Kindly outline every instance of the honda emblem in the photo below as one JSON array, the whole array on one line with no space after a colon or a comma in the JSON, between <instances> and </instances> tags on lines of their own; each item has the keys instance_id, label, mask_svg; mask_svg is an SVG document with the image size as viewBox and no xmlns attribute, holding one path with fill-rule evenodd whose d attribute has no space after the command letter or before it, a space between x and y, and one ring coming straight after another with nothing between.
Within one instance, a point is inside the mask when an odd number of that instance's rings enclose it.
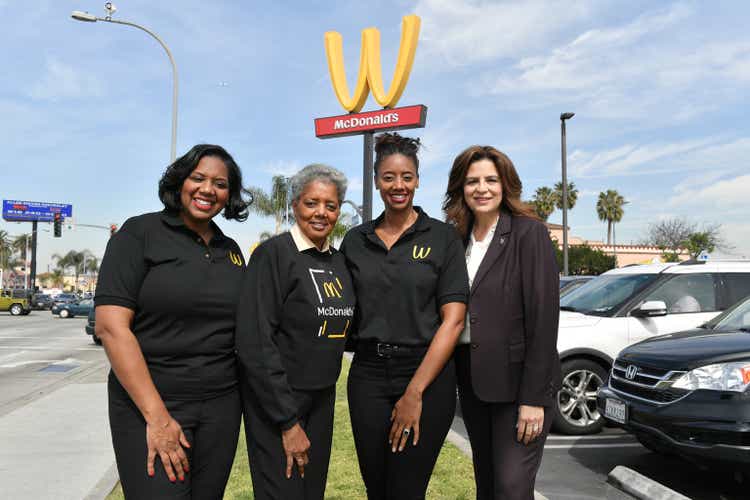
<instances>
[{"instance_id":1,"label":"honda emblem","mask_svg":"<svg viewBox=\"0 0 750 500\"><path fill-rule=\"evenodd\" d=\"M635 365L628 365L625 372L625 375L628 380L633 380L636 376L638 373L638 367Z\"/></svg>"}]
</instances>

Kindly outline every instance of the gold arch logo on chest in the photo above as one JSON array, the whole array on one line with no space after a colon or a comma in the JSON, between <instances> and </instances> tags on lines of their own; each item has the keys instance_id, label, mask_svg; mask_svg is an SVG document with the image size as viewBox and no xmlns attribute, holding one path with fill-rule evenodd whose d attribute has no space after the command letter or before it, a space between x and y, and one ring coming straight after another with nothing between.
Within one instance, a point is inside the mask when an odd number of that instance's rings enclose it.
<instances>
[{"instance_id":1,"label":"gold arch logo on chest","mask_svg":"<svg viewBox=\"0 0 750 500\"><path fill-rule=\"evenodd\" d=\"M421 260L426 259L429 255L431 251L431 247L421 247L415 244L412 251L412 256L414 260Z\"/></svg>"}]
</instances>

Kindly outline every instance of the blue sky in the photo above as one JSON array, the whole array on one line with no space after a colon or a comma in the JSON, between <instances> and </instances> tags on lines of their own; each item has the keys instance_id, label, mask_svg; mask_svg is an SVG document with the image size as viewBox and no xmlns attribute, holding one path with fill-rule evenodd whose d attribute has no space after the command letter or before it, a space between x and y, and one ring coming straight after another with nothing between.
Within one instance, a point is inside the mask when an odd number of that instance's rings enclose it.
<instances>
[{"instance_id":1,"label":"blue sky","mask_svg":"<svg viewBox=\"0 0 750 500\"><path fill-rule=\"evenodd\" d=\"M323 40L325 30L342 33L350 87L356 77L361 29L372 26L380 28L384 79L389 83L398 48L401 17L414 12L422 17L422 31L410 82L398 105L425 104L429 109L426 129L410 131L425 142L417 202L437 218L452 158L467 145L478 143L494 145L510 155L519 170L527 198L541 185L552 186L560 177L559 112L576 112L568 127L569 177L582 192L568 219L573 234L589 239L606 239L606 224L597 220L595 205L598 192L616 188L629 202L617 231L618 243L639 242L649 224L665 217L682 216L701 224L719 223L736 256L750 255L750 227L745 200L750 189L750 127L745 116L750 75L750 36L745 28L750 8L746 2L556 1L495 2L434 0L366 2L321 1L279 2L156 2L120 0L115 17L148 26L166 40L178 64L180 85L178 155L200 141L225 145L242 167L246 184L268 187L273 173L290 174L310 162L325 162L342 169L350 178L349 199L361 200L362 137L320 140L314 137L313 118L343 113L329 82ZM134 28L104 23L78 23L69 17L73 9L104 15L103 1L0 0L0 14L5 21L0 37L0 55L6 68L0 81L0 133L5 153L0 161L0 198L73 203L75 223L119 226L129 216L159 209L156 184L170 157L171 75L166 56L154 40ZM39 272L45 272L51 254L86 249L102 256L109 232L78 227L56 240L42 223L39 241ZM244 224L217 221L247 251L261 231L272 229L274 221L253 216ZM14 235L29 231L30 225L0 222L0 227ZM371 97L363 110L378 108ZM561 222L559 210L549 220ZM376 212L383 208L376 193Z\"/></svg>"}]
</instances>

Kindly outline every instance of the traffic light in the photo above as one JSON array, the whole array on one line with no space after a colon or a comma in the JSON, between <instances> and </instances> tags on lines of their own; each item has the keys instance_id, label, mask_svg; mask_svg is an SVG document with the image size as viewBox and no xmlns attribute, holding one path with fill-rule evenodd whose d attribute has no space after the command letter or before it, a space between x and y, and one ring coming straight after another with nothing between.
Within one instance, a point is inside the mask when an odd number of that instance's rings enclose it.
<instances>
[{"instance_id":1,"label":"traffic light","mask_svg":"<svg viewBox=\"0 0 750 500\"><path fill-rule=\"evenodd\" d=\"M110 227L110 236L112 236L116 233L117 229L117 225L115 224L111 224Z\"/></svg>"},{"instance_id":2,"label":"traffic light","mask_svg":"<svg viewBox=\"0 0 750 500\"><path fill-rule=\"evenodd\" d=\"M61 214L58 212L54 214L53 228L54 226L54 237L61 237L62 231L62 219Z\"/></svg>"}]
</instances>

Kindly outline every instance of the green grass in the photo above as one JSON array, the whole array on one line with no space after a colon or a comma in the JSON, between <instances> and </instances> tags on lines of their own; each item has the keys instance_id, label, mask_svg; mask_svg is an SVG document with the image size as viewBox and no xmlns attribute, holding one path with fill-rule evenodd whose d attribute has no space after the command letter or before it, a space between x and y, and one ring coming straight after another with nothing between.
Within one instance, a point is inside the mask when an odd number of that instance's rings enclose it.
<instances>
[{"instance_id":1,"label":"green grass","mask_svg":"<svg viewBox=\"0 0 750 500\"><path fill-rule=\"evenodd\" d=\"M351 429L346 394L346 380L350 363L344 358L342 373L337 384L337 391L333 445L325 498L332 500L366 499L364 487L360 474ZM467 500L475 498L475 490L471 460L460 452L454 445L445 442L438 460L427 493L428 499L444 499ZM244 434L241 430L238 447L229 481L227 485L224 498L230 500L244 500L253 498ZM107 499L112 500L124 499L119 483Z\"/></svg>"}]
</instances>

